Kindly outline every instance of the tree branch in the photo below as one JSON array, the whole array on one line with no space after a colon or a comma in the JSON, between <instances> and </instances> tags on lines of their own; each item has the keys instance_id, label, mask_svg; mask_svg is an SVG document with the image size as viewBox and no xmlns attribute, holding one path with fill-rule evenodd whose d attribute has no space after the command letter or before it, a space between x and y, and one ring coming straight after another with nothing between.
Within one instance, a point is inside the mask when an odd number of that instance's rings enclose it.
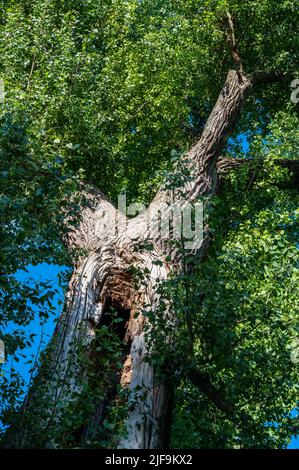
<instances>
[{"instance_id":1,"label":"tree branch","mask_svg":"<svg viewBox=\"0 0 299 470\"><path fill-rule=\"evenodd\" d=\"M286 78L286 75L284 74L280 71L267 72L263 71L257 71L250 75L250 78L253 85L260 84L269 84L279 82Z\"/></svg>"},{"instance_id":2,"label":"tree branch","mask_svg":"<svg viewBox=\"0 0 299 470\"><path fill-rule=\"evenodd\" d=\"M244 99L252 84L252 80L256 83L269 83L280 78L280 73L269 74L262 72L255 74L255 78L249 78L237 71L231 70L228 74L226 82L210 115L199 139L184 158L191 171L191 179L178 191L165 190L164 184L160 189L149 207L149 211L154 211L156 205L163 203L194 201L197 197L212 195L217 191L227 172L242 165L251 165L252 161L232 159L222 159L217 163L218 158L229 136L234 129ZM100 230L100 235L97 229L102 226L103 214L110 220L124 216L118 212L99 190L90 190L87 185L82 184L82 190L88 202L81 212L81 221L79 225L75 226L70 225L70 231L67 238L67 244L74 247L83 248L89 252L97 248L103 241L103 236L107 232ZM279 183L282 188L298 187L299 177L298 163L290 160L284 160L279 163L283 167L290 169L294 175L284 183ZM169 240L163 240L159 237L153 240L165 255L170 255L173 261L177 258L175 247L169 248ZM138 216L130 221L131 233L147 224L145 216ZM197 256L203 259L211 240L208 230L206 230L203 242Z\"/></svg>"},{"instance_id":3,"label":"tree branch","mask_svg":"<svg viewBox=\"0 0 299 470\"><path fill-rule=\"evenodd\" d=\"M256 428L256 424L248 414L240 410L236 409L235 405L224 397L222 392L215 387L212 383L210 377L207 375L203 374L194 367L189 367L186 375L193 385L199 389L217 408L225 414L227 419L234 423L237 427L241 429L250 426L254 429Z\"/></svg>"},{"instance_id":4,"label":"tree branch","mask_svg":"<svg viewBox=\"0 0 299 470\"><path fill-rule=\"evenodd\" d=\"M266 171L266 167L265 162L261 161L257 167L256 163L249 159L240 159L224 158L220 158L217 163L218 185L218 192L222 184L225 179L230 172L238 169L245 166L251 170L250 178L252 178L253 182L262 171ZM282 181L277 182L277 186L282 189L299 189L299 160L289 160L285 159L283 160L275 160L275 163L284 169L287 169L290 173L289 177ZM254 170L255 174L252 174Z\"/></svg>"},{"instance_id":5,"label":"tree branch","mask_svg":"<svg viewBox=\"0 0 299 470\"><path fill-rule=\"evenodd\" d=\"M231 14L227 11L226 19L227 25L227 41L230 47L232 57L236 64L240 73L244 73L244 71L241 58L236 45L235 33L234 29L234 25Z\"/></svg>"},{"instance_id":6,"label":"tree branch","mask_svg":"<svg viewBox=\"0 0 299 470\"><path fill-rule=\"evenodd\" d=\"M194 367L190 366L187 371L187 376L194 386L198 387L214 404L215 406L223 412L228 415L232 415L234 411L234 405L230 401L223 397L222 393L212 384L210 377L200 372Z\"/></svg>"},{"instance_id":7,"label":"tree branch","mask_svg":"<svg viewBox=\"0 0 299 470\"><path fill-rule=\"evenodd\" d=\"M191 160L195 170L194 182L189 193L189 200L193 200L199 196L211 195L215 191L216 177L216 161L228 139L235 127L243 101L248 91L252 85L251 80L243 74L234 70L230 70L228 74L226 82L211 113L200 138L193 148L189 152L188 156Z\"/></svg>"}]
</instances>

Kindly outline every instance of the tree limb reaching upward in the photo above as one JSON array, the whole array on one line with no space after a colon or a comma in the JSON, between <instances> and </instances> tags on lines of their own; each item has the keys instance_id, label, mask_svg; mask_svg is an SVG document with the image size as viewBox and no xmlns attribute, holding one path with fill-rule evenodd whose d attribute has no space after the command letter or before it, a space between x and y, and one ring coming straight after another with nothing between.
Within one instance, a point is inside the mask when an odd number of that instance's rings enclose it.
<instances>
[{"instance_id":1,"label":"tree limb reaching upward","mask_svg":"<svg viewBox=\"0 0 299 470\"><path fill-rule=\"evenodd\" d=\"M240 73L243 74L244 72L242 61L236 45L236 42L235 33L233 20L231 15L228 10L226 15L227 29L227 41L230 47L232 57L236 64Z\"/></svg>"},{"instance_id":2,"label":"tree limb reaching upward","mask_svg":"<svg viewBox=\"0 0 299 470\"><path fill-rule=\"evenodd\" d=\"M130 389L131 399L126 425L127 436L121 439L118 446L126 448L166 448L168 443L171 408L172 386L168 381L157 384L153 366L144 360L148 352L145 340L144 319L141 313L150 305L152 310L156 310L160 300L157 280L164 281L171 272L181 270L181 250L158 233L153 240L153 248L148 252L138 252L133 248L142 240L142 230L147 228L147 212L128 219L110 203L100 191L89 188L86 184L82 189L87 203L82 207L80 223L74 226L70 224L71 214L66 222L70 230L65 240L68 246L82 249L84 252L70 282L66 308L55 330L55 350L50 356L51 371L47 384L48 406L52 421L60 421L61 411L57 404L57 398L69 397L81 389L78 374L80 367L75 345L83 338L87 352L95 336L95 331L102 326L109 305L128 316L121 338L125 343L123 370L119 381ZM194 203L199 198L206 200L219 189L219 182L227 172L242 165L251 165L251 162L219 158L230 135L234 131L243 102L252 87L260 83L271 83L281 78L279 74L267 74L260 72L251 76L245 75L240 57L237 50L232 19L228 13L231 51L239 69L229 71L224 85L197 142L183 158L190 171L190 178L174 191L161 186L148 210L152 210L161 203L177 202L183 207L186 202ZM230 415L235 407L213 386L210 379L195 369L188 371L188 378L220 409ZM91 417L84 430L84 436L90 436L105 419L105 406L99 398L96 415ZM137 288L130 273L131 265L149 274L146 282ZM203 259L211 242L210 232L206 227L202 242L195 253L199 259ZM298 181L298 162L282 161L281 166L292 170L294 182ZM110 221L116 219L120 222L117 233L109 234L108 226ZM13 435L13 446L23 446L17 431ZM28 408L36 413L36 406L29 396ZM48 420L41 417L39 424L47 428ZM142 391L136 398L136 388ZM45 446L51 446L51 442L46 442ZM21 436L28 435L22 431ZM25 444L31 446L32 441Z\"/></svg>"}]
</instances>

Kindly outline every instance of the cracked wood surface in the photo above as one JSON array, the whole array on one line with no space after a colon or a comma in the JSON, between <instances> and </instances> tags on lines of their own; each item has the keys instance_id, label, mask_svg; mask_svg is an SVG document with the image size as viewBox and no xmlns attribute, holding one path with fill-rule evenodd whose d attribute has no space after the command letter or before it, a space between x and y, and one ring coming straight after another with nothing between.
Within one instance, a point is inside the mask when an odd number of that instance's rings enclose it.
<instances>
[{"instance_id":1,"label":"cracked wood surface","mask_svg":"<svg viewBox=\"0 0 299 470\"><path fill-rule=\"evenodd\" d=\"M122 383L130 388L134 404L130 407L126 424L127 434L118 445L123 448L167 448L168 444L172 397L172 387L167 382L156 384L154 368L143 359L147 353L144 334L144 318L141 313L147 304L154 310L160 300L157 291L157 280L162 281L169 276L170 272L181 269L181 254L179 249L158 235L152 241L152 250L144 252L134 249L143 240L147 226L149 212L154 210L163 202L167 204L175 202L182 207L188 202L194 202L200 197L208 197L214 195L219 185L217 174L217 160L231 132L234 128L244 99L252 84L252 80L240 71L231 70L228 74L226 82L197 142L183 159L190 170L191 178L180 190L171 191L161 187L146 212L132 219L128 219L111 204L100 191L83 186L86 203L82 209L79 226L70 226L65 240L69 247L84 250L70 283L65 310L56 328L55 339L57 345L51 358L53 371L50 395L67 397L78 388L77 373L78 367L75 346L78 341L83 339L87 350L95 335L95 328L100 325L108 296L113 297L115 305L128 309L132 312L139 312L139 316L130 315L125 338L130 347L129 354L125 356ZM129 274L131 266L149 273L147 281L137 287L132 283ZM205 229L202 243L195 253L200 259L204 257L211 241L209 230ZM223 175L226 162L222 160L218 165L218 175ZM59 422L59 413L55 408L55 400L49 405ZM118 227L115 233L110 231L111 220ZM63 385L54 385L57 378ZM136 387L140 389L139 396L135 394ZM102 419L101 411L96 422ZM91 417L91 423L95 421L95 417ZM140 399L143 393L146 400ZM234 163L232 167L239 165Z\"/></svg>"}]
</instances>

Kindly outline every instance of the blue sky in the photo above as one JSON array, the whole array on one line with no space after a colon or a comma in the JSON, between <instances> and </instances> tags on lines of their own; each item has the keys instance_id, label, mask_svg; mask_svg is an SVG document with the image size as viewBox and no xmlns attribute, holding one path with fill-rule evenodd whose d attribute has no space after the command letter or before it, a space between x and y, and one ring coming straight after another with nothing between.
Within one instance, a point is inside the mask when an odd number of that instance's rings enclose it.
<instances>
[{"instance_id":1,"label":"blue sky","mask_svg":"<svg viewBox=\"0 0 299 470\"><path fill-rule=\"evenodd\" d=\"M32 307L36 314L34 319L28 326L20 328L21 327L10 322L5 332L13 333L17 329L21 329L25 331L27 335L32 333L36 335L33 339L31 347L22 350L21 352L25 357L18 355L19 362L14 361L13 366L16 371L20 372L26 384L28 384L30 379L30 370L33 363L25 364L29 360L35 361L37 355L38 349L43 350L48 343L53 333L56 323L56 321L60 314L64 297L62 289L59 286L58 279L59 273L64 272L66 268L59 266L44 263L36 266L28 265L27 272L22 270L17 271L15 275L16 279L27 285L32 286L37 282L49 282L51 286L58 291L53 300L53 309L56 315L50 315L45 324L41 326L37 308ZM5 370L9 370L12 364L11 357L7 357Z\"/></svg>"},{"instance_id":2,"label":"blue sky","mask_svg":"<svg viewBox=\"0 0 299 470\"><path fill-rule=\"evenodd\" d=\"M26 329L27 334L33 333L37 334L31 346L21 352L27 357L24 358L20 356L19 361L14 363L14 368L20 372L26 383L28 385L30 378L30 372L31 364L25 364L30 359L35 359L40 343L41 334L43 333L43 341L42 348L45 347L52 335L56 324L56 320L59 316L61 312L63 299L63 291L59 286L58 279L59 273L65 272L66 268L59 266L44 263L36 266L28 266L28 272L22 271L18 271L16 274L17 279L28 284L32 284L36 281L49 282L58 290L58 292L54 299L53 303L56 313L50 316L42 328L37 314L36 317ZM296 439L294 438L289 447L291 449L299 449L299 437ZM7 358L8 370L10 365L10 357ZM13 331L14 326L10 325L8 330Z\"/></svg>"}]
</instances>

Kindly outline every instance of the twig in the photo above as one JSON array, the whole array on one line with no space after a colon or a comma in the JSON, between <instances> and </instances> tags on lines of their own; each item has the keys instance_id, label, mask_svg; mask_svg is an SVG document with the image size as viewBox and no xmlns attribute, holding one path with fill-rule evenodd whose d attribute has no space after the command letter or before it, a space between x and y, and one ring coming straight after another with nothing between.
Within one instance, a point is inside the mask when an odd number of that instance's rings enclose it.
<instances>
[{"instance_id":1,"label":"twig","mask_svg":"<svg viewBox=\"0 0 299 470\"><path fill-rule=\"evenodd\" d=\"M32 62L31 68L28 79L26 89L28 91L30 87L30 84L34 69L36 64L35 63L35 55Z\"/></svg>"},{"instance_id":2,"label":"twig","mask_svg":"<svg viewBox=\"0 0 299 470\"><path fill-rule=\"evenodd\" d=\"M240 55L236 46L236 41L235 36L234 25L231 14L227 11L227 14L226 19L228 28L227 35L227 41L228 41L233 59L237 65L238 66L238 70L242 75L244 72L244 70Z\"/></svg>"}]
</instances>

